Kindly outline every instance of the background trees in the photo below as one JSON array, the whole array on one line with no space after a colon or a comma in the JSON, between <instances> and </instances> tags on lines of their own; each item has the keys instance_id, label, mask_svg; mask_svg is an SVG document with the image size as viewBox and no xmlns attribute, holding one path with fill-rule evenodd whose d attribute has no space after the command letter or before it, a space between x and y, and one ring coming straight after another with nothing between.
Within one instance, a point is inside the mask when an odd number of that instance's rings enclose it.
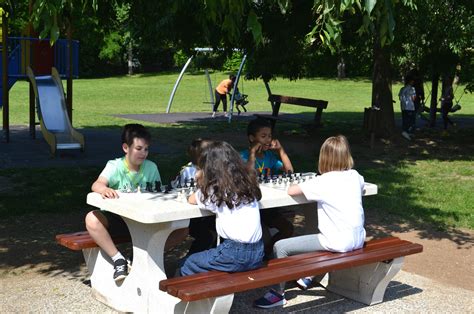
<instances>
[{"instance_id":1,"label":"background trees","mask_svg":"<svg viewBox=\"0 0 474 314\"><path fill-rule=\"evenodd\" d=\"M211 64L220 70L227 57L231 56L235 47L248 54L247 75L253 78L261 78L266 81L278 76L294 79L311 76L335 76L337 63L344 58L348 75L359 75L371 77L373 85L371 105L381 108L376 134L387 137L394 133L393 93L391 87L392 79L400 79L409 68L418 68L431 83L431 104L433 122L437 102L439 77L453 75L457 64L461 66L461 79L469 82L474 74L473 53L474 26L472 1L466 0L331 0L293 1L210 0L206 1L167 0L159 1L133 0L100 1L92 0L34 0L19 0L12 4L7 1L0 2L5 6L13 6L12 26L15 33L20 34L29 20L28 8L31 4L31 20L40 36L56 39L72 24L73 38L81 40L81 76L106 75L136 71L160 71L172 69L182 55L192 55L194 47L206 47L221 48Z\"/></svg>"}]
</instances>

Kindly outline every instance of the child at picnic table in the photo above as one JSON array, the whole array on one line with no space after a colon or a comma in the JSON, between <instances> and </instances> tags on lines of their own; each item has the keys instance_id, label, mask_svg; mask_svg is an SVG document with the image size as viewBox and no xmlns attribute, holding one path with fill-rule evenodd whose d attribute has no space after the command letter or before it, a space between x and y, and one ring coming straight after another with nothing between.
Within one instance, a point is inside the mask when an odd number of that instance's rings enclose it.
<instances>
[{"instance_id":1,"label":"child at picnic table","mask_svg":"<svg viewBox=\"0 0 474 314\"><path fill-rule=\"evenodd\" d=\"M186 258L180 271L183 276L214 270L230 272L239 272L258 268L262 265L263 255L263 245L258 202L262 196L255 174L249 172L235 149L228 142L216 141L206 146L202 151L198 160L196 177L198 190L189 197L188 202L197 205L201 209L210 211L216 215L216 232L223 241L215 248L193 254Z\"/></svg>"},{"instance_id":2,"label":"child at picnic table","mask_svg":"<svg viewBox=\"0 0 474 314\"><path fill-rule=\"evenodd\" d=\"M145 190L147 183L161 182L160 176L157 166L154 162L147 160L151 139L151 135L143 125L137 124L128 124L124 126L122 134L122 148L125 154L124 157L109 160L97 179L92 185L91 189L94 192L100 193L103 198L119 198L117 191L135 191L139 189ZM130 262L121 253L117 248L112 240L111 236L116 235L122 235L129 232L127 226L122 217L116 214L102 210L93 210L88 213L85 218L86 227L90 235L98 245L113 260L114 268L113 279L117 282L124 280L128 274L128 269Z\"/></svg>"},{"instance_id":3,"label":"child at picnic table","mask_svg":"<svg viewBox=\"0 0 474 314\"><path fill-rule=\"evenodd\" d=\"M216 246L215 219L215 215L200 217L190 219L189 228L189 233L194 239L188 251L187 255L206 250ZM213 141L209 139L197 138L192 141L187 150L187 153L190 158L190 162L183 166L179 173L171 183L174 188L184 187L187 185L191 185L191 180L195 185L196 181L197 163L202 150Z\"/></svg>"},{"instance_id":4,"label":"child at picnic table","mask_svg":"<svg viewBox=\"0 0 474 314\"><path fill-rule=\"evenodd\" d=\"M271 122L263 118L257 118L249 122L247 132L248 140L250 145L249 148L241 152L241 157L246 163L249 170L253 172L255 170L258 175L266 175L270 176L275 174L293 172L294 170L291 162L283 147L278 139L274 139L272 135ZM264 235L265 251L267 257L271 255L274 243L279 240L293 236L293 224L289 221L281 214L282 208L275 208L273 209L266 209L261 211L262 226ZM279 231L271 237L269 228L274 228Z\"/></svg>"},{"instance_id":5,"label":"child at picnic table","mask_svg":"<svg viewBox=\"0 0 474 314\"><path fill-rule=\"evenodd\" d=\"M361 248L365 242L366 233L364 226L364 213L362 205L362 194L364 186L364 178L353 168L353 161L347 139L341 135L327 138L320 150L318 169L320 174L315 179L292 185L287 189L290 196L303 195L309 200L317 201L318 221L318 228L320 233L301 236L280 240L273 247L274 257L279 258L310 252L319 251L346 252ZM255 306L261 308L270 308L287 304L284 294L285 284L284 282L276 286L259 299L254 302ZM314 276L298 279L297 284L301 289L306 290L312 283Z\"/></svg>"}]
</instances>

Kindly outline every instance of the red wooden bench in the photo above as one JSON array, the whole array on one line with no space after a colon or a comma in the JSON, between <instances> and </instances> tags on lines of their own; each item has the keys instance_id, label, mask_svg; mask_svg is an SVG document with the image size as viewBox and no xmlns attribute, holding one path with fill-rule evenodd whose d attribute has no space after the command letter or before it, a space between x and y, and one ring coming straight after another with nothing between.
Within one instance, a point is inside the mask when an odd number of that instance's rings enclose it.
<instances>
[{"instance_id":1,"label":"red wooden bench","mask_svg":"<svg viewBox=\"0 0 474 314\"><path fill-rule=\"evenodd\" d=\"M346 253L318 252L309 253L271 260L264 267L251 271L236 273L230 273L214 271L160 281L159 289L182 300L183 306L188 311L203 311L228 312L231 307L234 293L264 287L286 281L292 281L307 276L318 276L322 277L329 272L329 281L326 289L351 299L370 305L382 302L385 291L389 282L402 267L404 256L422 252L422 245L392 237L387 238L368 241L362 249Z\"/></svg>"},{"instance_id":2,"label":"red wooden bench","mask_svg":"<svg viewBox=\"0 0 474 314\"><path fill-rule=\"evenodd\" d=\"M56 235L56 242L61 245L66 247L72 250L84 250L99 247L94 241L87 231L82 231L66 234L60 234ZM169 239L166 243L165 248L165 252L183 241L186 237L188 233L188 228L175 230L169 237ZM131 242L131 238L129 234L124 235L112 236L112 239L116 245L117 244Z\"/></svg>"}]
</instances>

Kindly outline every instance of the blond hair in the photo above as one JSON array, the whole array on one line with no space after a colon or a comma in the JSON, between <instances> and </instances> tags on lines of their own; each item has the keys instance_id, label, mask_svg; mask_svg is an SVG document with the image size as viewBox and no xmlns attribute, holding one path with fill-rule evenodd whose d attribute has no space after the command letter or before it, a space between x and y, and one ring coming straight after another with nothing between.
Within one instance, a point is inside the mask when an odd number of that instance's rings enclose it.
<instances>
[{"instance_id":1,"label":"blond hair","mask_svg":"<svg viewBox=\"0 0 474 314\"><path fill-rule=\"evenodd\" d=\"M320 151L318 169L321 174L332 171L339 171L348 170L352 168L354 164L353 159L351 155L349 144L345 136L341 135L330 137L325 141L321 147Z\"/></svg>"}]
</instances>

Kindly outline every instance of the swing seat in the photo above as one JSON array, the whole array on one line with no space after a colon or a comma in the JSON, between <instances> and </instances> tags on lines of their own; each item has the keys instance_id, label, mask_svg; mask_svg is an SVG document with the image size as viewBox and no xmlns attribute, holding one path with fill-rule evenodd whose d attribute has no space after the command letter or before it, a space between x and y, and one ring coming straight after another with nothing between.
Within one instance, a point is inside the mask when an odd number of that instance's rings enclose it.
<instances>
[{"instance_id":1,"label":"swing seat","mask_svg":"<svg viewBox=\"0 0 474 314\"><path fill-rule=\"evenodd\" d=\"M238 99L235 99L236 108L238 112L238 115L240 115L241 111L239 108L239 105L245 111L243 112L247 112L247 109L244 107L250 102L247 100L248 96L247 94L239 94L239 95Z\"/></svg>"},{"instance_id":2,"label":"swing seat","mask_svg":"<svg viewBox=\"0 0 474 314\"><path fill-rule=\"evenodd\" d=\"M457 104L453 106L450 111L451 112L453 113L459 110L461 110L462 106L461 108L461 105Z\"/></svg>"}]
</instances>

